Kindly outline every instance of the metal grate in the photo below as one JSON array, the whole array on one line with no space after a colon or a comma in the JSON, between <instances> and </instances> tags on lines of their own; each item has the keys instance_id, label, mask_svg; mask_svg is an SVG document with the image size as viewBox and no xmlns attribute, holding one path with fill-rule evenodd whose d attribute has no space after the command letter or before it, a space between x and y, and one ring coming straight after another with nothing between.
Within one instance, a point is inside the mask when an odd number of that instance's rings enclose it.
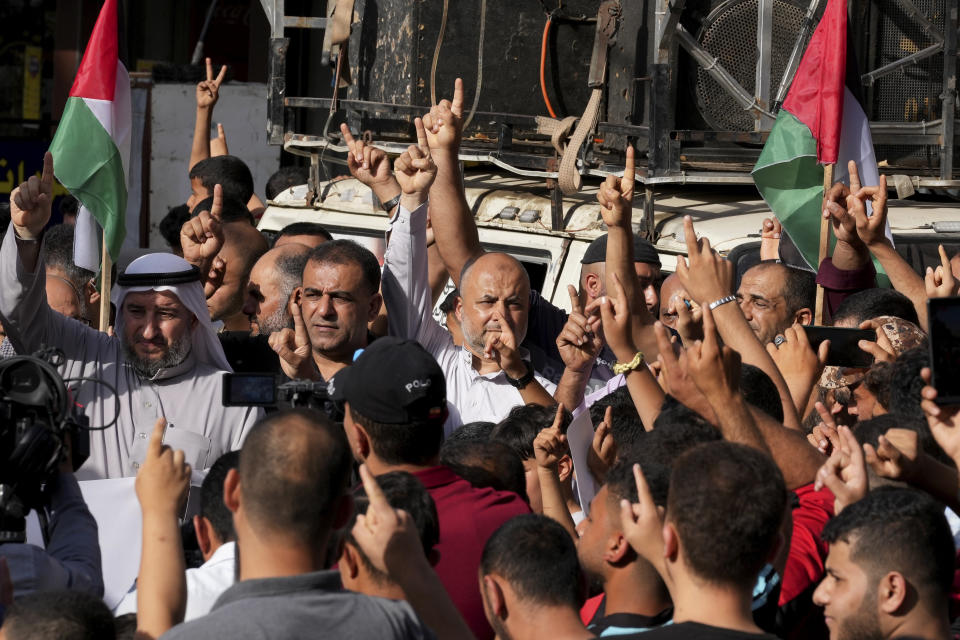
<instances>
[{"instance_id":1,"label":"metal grate","mask_svg":"<svg viewBox=\"0 0 960 640\"><path fill-rule=\"evenodd\" d=\"M698 40L748 92L754 90L758 54L757 44L758 0L730 0L721 4L708 15L698 36ZM695 94L699 111L708 124L715 130L754 131L754 119L705 71L698 66L695 81ZM771 68L771 86L776 88L781 79L804 18L804 8L787 0L776 0L774 5Z\"/></svg>"},{"instance_id":2,"label":"metal grate","mask_svg":"<svg viewBox=\"0 0 960 640\"><path fill-rule=\"evenodd\" d=\"M878 79L872 93L872 120L888 122L917 122L937 120L941 117L941 99L944 56L940 53ZM895 0L877 0L872 4L878 15L874 68L883 66L934 44L934 40L914 21L906 16ZM932 169L939 166L939 147L930 145L877 145L877 160L885 160L895 166ZM944 28L946 4L952 0L913 0L915 4L942 34Z\"/></svg>"}]
</instances>

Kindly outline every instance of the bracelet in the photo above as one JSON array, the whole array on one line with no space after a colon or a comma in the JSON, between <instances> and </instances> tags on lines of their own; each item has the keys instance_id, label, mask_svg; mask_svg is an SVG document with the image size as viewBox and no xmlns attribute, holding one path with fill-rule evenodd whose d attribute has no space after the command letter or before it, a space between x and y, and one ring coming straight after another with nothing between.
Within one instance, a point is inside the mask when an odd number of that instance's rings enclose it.
<instances>
[{"instance_id":1,"label":"bracelet","mask_svg":"<svg viewBox=\"0 0 960 640\"><path fill-rule=\"evenodd\" d=\"M737 301L737 295L729 295L709 303L708 308L712 311L718 307L722 305L727 303Z\"/></svg>"},{"instance_id":2,"label":"bracelet","mask_svg":"<svg viewBox=\"0 0 960 640\"><path fill-rule=\"evenodd\" d=\"M504 375L508 383L516 389L521 390L534 380L534 371L529 362L526 362L527 371L524 375L516 379L512 378L504 372Z\"/></svg>"},{"instance_id":3,"label":"bracelet","mask_svg":"<svg viewBox=\"0 0 960 640\"><path fill-rule=\"evenodd\" d=\"M401 192L386 202L381 204L382 209L388 213L397 206L400 202L403 193Z\"/></svg>"},{"instance_id":4,"label":"bracelet","mask_svg":"<svg viewBox=\"0 0 960 640\"><path fill-rule=\"evenodd\" d=\"M635 355L632 360L626 363L617 362L613 364L612 369L615 375L623 374L635 370L640 366L644 359L644 355L642 351L638 351Z\"/></svg>"},{"instance_id":5,"label":"bracelet","mask_svg":"<svg viewBox=\"0 0 960 640\"><path fill-rule=\"evenodd\" d=\"M19 242L26 243L39 243L44 233L41 232L40 236L35 238L25 238L21 237L19 233L18 233L14 227L14 235L15 239Z\"/></svg>"}]
</instances>

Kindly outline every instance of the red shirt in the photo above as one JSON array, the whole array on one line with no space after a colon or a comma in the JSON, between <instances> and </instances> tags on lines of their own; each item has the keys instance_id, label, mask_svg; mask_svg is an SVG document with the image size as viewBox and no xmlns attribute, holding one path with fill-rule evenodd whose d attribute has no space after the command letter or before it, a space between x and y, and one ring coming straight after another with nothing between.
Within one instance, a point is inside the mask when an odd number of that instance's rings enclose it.
<instances>
[{"instance_id":1,"label":"red shirt","mask_svg":"<svg viewBox=\"0 0 960 640\"><path fill-rule=\"evenodd\" d=\"M439 521L439 541L434 550L440 555L435 569L451 598L478 640L492 639L494 634L485 617L478 581L478 571L484 546L491 535L505 522L515 516L530 513L528 505L515 493L498 491L487 488L475 488L446 467L436 466L413 474L422 482L435 502Z\"/></svg>"},{"instance_id":2,"label":"red shirt","mask_svg":"<svg viewBox=\"0 0 960 640\"><path fill-rule=\"evenodd\" d=\"M834 504L834 495L825 487L819 491L814 491L812 483L794 490L799 500L799 506L792 511L793 528L787 561L784 570L779 603L782 606L807 590L811 585L820 581L825 573L824 569L828 546L820 537L826 522L833 516Z\"/></svg>"}]
</instances>

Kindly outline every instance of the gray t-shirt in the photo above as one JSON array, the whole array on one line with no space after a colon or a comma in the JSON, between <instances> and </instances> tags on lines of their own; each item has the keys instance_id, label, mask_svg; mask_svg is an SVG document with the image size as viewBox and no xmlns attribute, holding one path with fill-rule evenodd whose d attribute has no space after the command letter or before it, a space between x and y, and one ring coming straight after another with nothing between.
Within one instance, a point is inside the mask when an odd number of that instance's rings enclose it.
<instances>
[{"instance_id":1,"label":"gray t-shirt","mask_svg":"<svg viewBox=\"0 0 960 640\"><path fill-rule=\"evenodd\" d=\"M162 640L219 640L227 637L233 640L282 640L314 639L319 637L338 638L369 638L405 640L435 639L433 632L422 623L406 602L383 599L342 590L339 573L332 571L321 571L289 577L248 580L237 583L222 594L208 615L175 627L162 636Z\"/></svg>"}]
</instances>

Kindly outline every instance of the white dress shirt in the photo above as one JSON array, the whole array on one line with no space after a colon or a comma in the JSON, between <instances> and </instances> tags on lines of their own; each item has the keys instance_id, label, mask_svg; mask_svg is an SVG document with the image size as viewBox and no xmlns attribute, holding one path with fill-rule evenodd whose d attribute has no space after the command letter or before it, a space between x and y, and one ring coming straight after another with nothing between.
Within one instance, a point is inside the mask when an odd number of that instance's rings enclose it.
<instances>
[{"instance_id":1,"label":"white dress shirt","mask_svg":"<svg viewBox=\"0 0 960 640\"><path fill-rule=\"evenodd\" d=\"M235 583L235 542L227 542L220 546L201 567L186 570L187 596L185 622L205 615L210 612L214 604L222 593ZM115 616L137 612L137 590L133 589L123 599L114 611Z\"/></svg>"},{"instance_id":2,"label":"white dress shirt","mask_svg":"<svg viewBox=\"0 0 960 640\"><path fill-rule=\"evenodd\" d=\"M463 424L478 421L500 422L513 407L524 404L519 390L509 384L503 371L481 375L473 368L473 355L465 348L454 345L451 335L431 316L431 292L428 278L426 236L427 203L410 212L401 205L391 225L391 233L384 260L382 291L388 314L390 335L416 340L435 357L445 374L448 400L456 409ZM536 373L535 379L552 395L557 385Z\"/></svg>"}]
</instances>

